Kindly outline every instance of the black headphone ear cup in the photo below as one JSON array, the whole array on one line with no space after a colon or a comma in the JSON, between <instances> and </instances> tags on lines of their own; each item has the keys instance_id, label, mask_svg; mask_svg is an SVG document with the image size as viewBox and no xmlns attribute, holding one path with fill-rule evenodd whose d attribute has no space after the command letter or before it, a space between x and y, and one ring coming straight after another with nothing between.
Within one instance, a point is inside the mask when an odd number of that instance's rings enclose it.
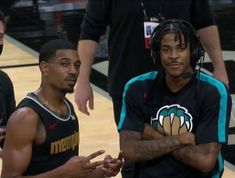
<instances>
[{"instance_id":1,"label":"black headphone ear cup","mask_svg":"<svg viewBox=\"0 0 235 178\"><path fill-rule=\"evenodd\" d=\"M151 39L149 44L151 51L151 56L153 59L153 63L156 64L156 59L157 61L156 56L156 51L155 53L156 43L155 45L156 42L154 40L155 35L155 31L154 30L151 36Z\"/></svg>"},{"instance_id":2,"label":"black headphone ear cup","mask_svg":"<svg viewBox=\"0 0 235 178\"><path fill-rule=\"evenodd\" d=\"M197 56L198 58L197 54L198 52L197 51L197 47L195 47L197 46L193 47L192 51L191 60L194 60L192 61L197 62Z\"/></svg>"},{"instance_id":3,"label":"black headphone ear cup","mask_svg":"<svg viewBox=\"0 0 235 178\"><path fill-rule=\"evenodd\" d=\"M195 43L195 47L194 45L192 52L192 56L191 56L193 61L194 61L195 64L203 55L204 57L204 50L198 38Z\"/></svg>"},{"instance_id":4,"label":"black headphone ear cup","mask_svg":"<svg viewBox=\"0 0 235 178\"><path fill-rule=\"evenodd\" d=\"M160 59L160 53L158 49L156 47L155 50L151 50L151 56L153 59L153 63L158 66Z\"/></svg>"},{"instance_id":5,"label":"black headphone ear cup","mask_svg":"<svg viewBox=\"0 0 235 178\"><path fill-rule=\"evenodd\" d=\"M153 59L153 63L156 64L156 52L155 51L151 49L151 56Z\"/></svg>"},{"instance_id":6,"label":"black headphone ear cup","mask_svg":"<svg viewBox=\"0 0 235 178\"><path fill-rule=\"evenodd\" d=\"M197 57L197 49L195 46L192 50L191 54L191 58L190 62L192 67L193 67L194 70L195 68L198 60Z\"/></svg>"},{"instance_id":7,"label":"black headphone ear cup","mask_svg":"<svg viewBox=\"0 0 235 178\"><path fill-rule=\"evenodd\" d=\"M156 58L156 60L160 61L161 60L160 57L160 52L159 48L160 47L156 48L155 52Z\"/></svg>"},{"instance_id":8,"label":"black headphone ear cup","mask_svg":"<svg viewBox=\"0 0 235 178\"><path fill-rule=\"evenodd\" d=\"M158 48L160 47L157 46L157 42L156 41L152 41L150 44L151 54L152 59L153 57L153 63L156 64L157 64L158 60L160 60L160 53Z\"/></svg>"},{"instance_id":9,"label":"black headphone ear cup","mask_svg":"<svg viewBox=\"0 0 235 178\"><path fill-rule=\"evenodd\" d=\"M205 52L198 38L195 43L196 43L192 50L191 61L191 65L193 68L194 70L196 66L198 61L199 61L201 57L203 57Z\"/></svg>"}]
</instances>

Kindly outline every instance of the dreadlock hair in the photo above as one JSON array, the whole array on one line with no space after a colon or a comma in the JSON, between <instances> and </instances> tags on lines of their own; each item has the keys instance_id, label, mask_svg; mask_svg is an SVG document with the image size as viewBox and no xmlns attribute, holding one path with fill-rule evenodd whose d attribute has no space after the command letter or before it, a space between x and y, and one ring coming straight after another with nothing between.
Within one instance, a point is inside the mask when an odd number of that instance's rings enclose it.
<instances>
[{"instance_id":1,"label":"dreadlock hair","mask_svg":"<svg viewBox=\"0 0 235 178\"><path fill-rule=\"evenodd\" d=\"M155 65L158 60L160 63L160 47L161 41L164 35L168 33L175 33L175 40L179 40L180 44L182 44L182 34L184 38L185 48L189 43L190 45L190 53L191 57L190 62L193 69L195 69L196 65L198 61L204 54L205 53L203 48L199 40L199 37L195 29L191 24L184 20L180 19L169 19L162 22L154 29L152 34L151 37L150 45L151 53Z\"/></svg>"}]
</instances>

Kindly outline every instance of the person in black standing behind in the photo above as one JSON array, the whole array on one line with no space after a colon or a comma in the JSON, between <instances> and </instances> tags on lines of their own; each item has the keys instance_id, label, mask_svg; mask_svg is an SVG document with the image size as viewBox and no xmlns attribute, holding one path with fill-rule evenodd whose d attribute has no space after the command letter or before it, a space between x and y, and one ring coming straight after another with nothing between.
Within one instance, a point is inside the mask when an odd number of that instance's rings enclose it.
<instances>
[{"instance_id":1,"label":"person in black standing behind","mask_svg":"<svg viewBox=\"0 0 235 178\"><path fill-rule=\"evenodd\" d=\"M6 131L5 127L7 123L8 119L15 109L16 105L14 91L12 82L8 75L4 72L5 71L0 70L0 145L2 149L3 147L4 139L5 135L5 131ZM5 32L5 25L6 27L5 21L5 17L2 11L0 11L0 55L1 55L3 48L3 40ZM0 158L1 156L1 151L0 153Z\"/></svg>"},{"instance_id":2,"label":"person in black standing behind","mask_svg":"<svg viewBox=\"0 0 235 178\"><path fill-rule=\"evenodd\" d=\"M124 0L89 0L87 5L85 17L81 27L81 31L78 48L79 55L82 62L80 74L75 90L75 100L80 111L86 114L90 114L87 105L89 103L89 108L93 110L93 93L90 84L90 73L92 64L94 60L99 39L105 32L107 26L110 25L110 29L108 45L109 57L108 86L108 91L113 100L115 121L118 126L120 114L122 93L126 82L133 77L146 72L154 70L156 66L153 64L148 43L150 38L149 29L149 25L153 29L159 21L166 19L177 18L183 19L191 23L196 29L200 36L200 40L213 63L214 69L213 75L228 86L228 79L221 51L218 29L208 2L208 0Z\"/></svg>"}]
</instances>

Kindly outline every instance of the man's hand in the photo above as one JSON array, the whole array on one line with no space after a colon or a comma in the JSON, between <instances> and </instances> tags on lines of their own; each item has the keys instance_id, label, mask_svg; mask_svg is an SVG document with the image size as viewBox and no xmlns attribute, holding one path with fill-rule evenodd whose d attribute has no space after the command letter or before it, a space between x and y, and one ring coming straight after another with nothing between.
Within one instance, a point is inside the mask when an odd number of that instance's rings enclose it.
<instances>
[{"instance_id":1,"label":"man's hand","mask_svg":"<svg viewBox=\"0 0 235 178\"><path fill-rule=\"evenodd\" d=\"M145 125L142 137L143 140L151 140L155 139L153 140L159 139L165 136L163 135L157 131L148 124L145 124Z\"/></svg>"},{"instance_id":2,"label":"man's hand","mask_svg":"<svg viewBox=\"0 0 235 178\"><path fill-rule=\"evenodd\" d=\"M178 135L183 143L188 144L195 145L195 135L193 133L189 132L185 133L180 135Z\"/></svg>"},{"instance_id":3,"label":"man's hand","mask_svg":"<svg viewBox=\"0 0 235 178\"><path fill-rule=\"evenodd\" d=\"M65 174L65 177L76 177L80 178L86 177L92 174L93 171L99 166L103 165L105 161L101 161L91 162L91 160L104 153L104 150L100 150L100 151L95 152L90 155L86 157L83 157L75 156L71 158L63 165L62 170L64 176Z\"/></svg>"},{"instance_id":4,"label":"man's hand","mask_svg":"<svg viewBox=\"0 0 235 178\"><path fill-rule=\"evenodd\" d=\"M91 114L88 112L87 103L89 104L89 109L93 110L94 106L93 95L93 91L89 82L82 82L78 81L75 87L75 101L78 107L79 111L87 115Z\"/></svg>"},{"instance_id":5,"label":"man's hand","mask_svg":"<svg viewBox=\"0 0 235 178\"><path fill-rule=\"evenodd\" d=\"M110 177L115 176L118 174L123 164L123 160L122 153L121 151L118 156L118 158L113 158L109 155L106 156L104 160L104 164L102 169L104 170L104 174L106 177Z\"/></svg>"},{"instance_id":6,"label":"man's hand","mask_svg":"<svg viewBox=\"0 0 235 178\"><path fill-rule=\"evenodd\" d=\"M6 132L6 128L4 127L0 127L0 141L4 139L5 137Z\"/></svg>"}]
</instances>

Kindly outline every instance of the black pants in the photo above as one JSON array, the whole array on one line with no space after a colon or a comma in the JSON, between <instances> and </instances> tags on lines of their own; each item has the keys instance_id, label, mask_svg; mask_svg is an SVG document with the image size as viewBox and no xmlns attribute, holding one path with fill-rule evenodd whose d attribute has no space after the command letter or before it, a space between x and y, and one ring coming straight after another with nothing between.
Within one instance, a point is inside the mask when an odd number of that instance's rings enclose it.
<instances>
[{"instance_id":1,"label":"black pants","mask_svg":"<svg viewBox=\"0 0 235 178\"><path fill-rule=\"evenodd\" d=\"M117 96L113 97L112 95L113 109L114 113L114 117L116 125L117 127L119 122L120 116L120 115L122 107L122 97L115 97ZM134 165L130 165L126 166L124 165L121 172L122 176L122 178L133 178L134 169Z\"/></svg>"}]
</instances>

